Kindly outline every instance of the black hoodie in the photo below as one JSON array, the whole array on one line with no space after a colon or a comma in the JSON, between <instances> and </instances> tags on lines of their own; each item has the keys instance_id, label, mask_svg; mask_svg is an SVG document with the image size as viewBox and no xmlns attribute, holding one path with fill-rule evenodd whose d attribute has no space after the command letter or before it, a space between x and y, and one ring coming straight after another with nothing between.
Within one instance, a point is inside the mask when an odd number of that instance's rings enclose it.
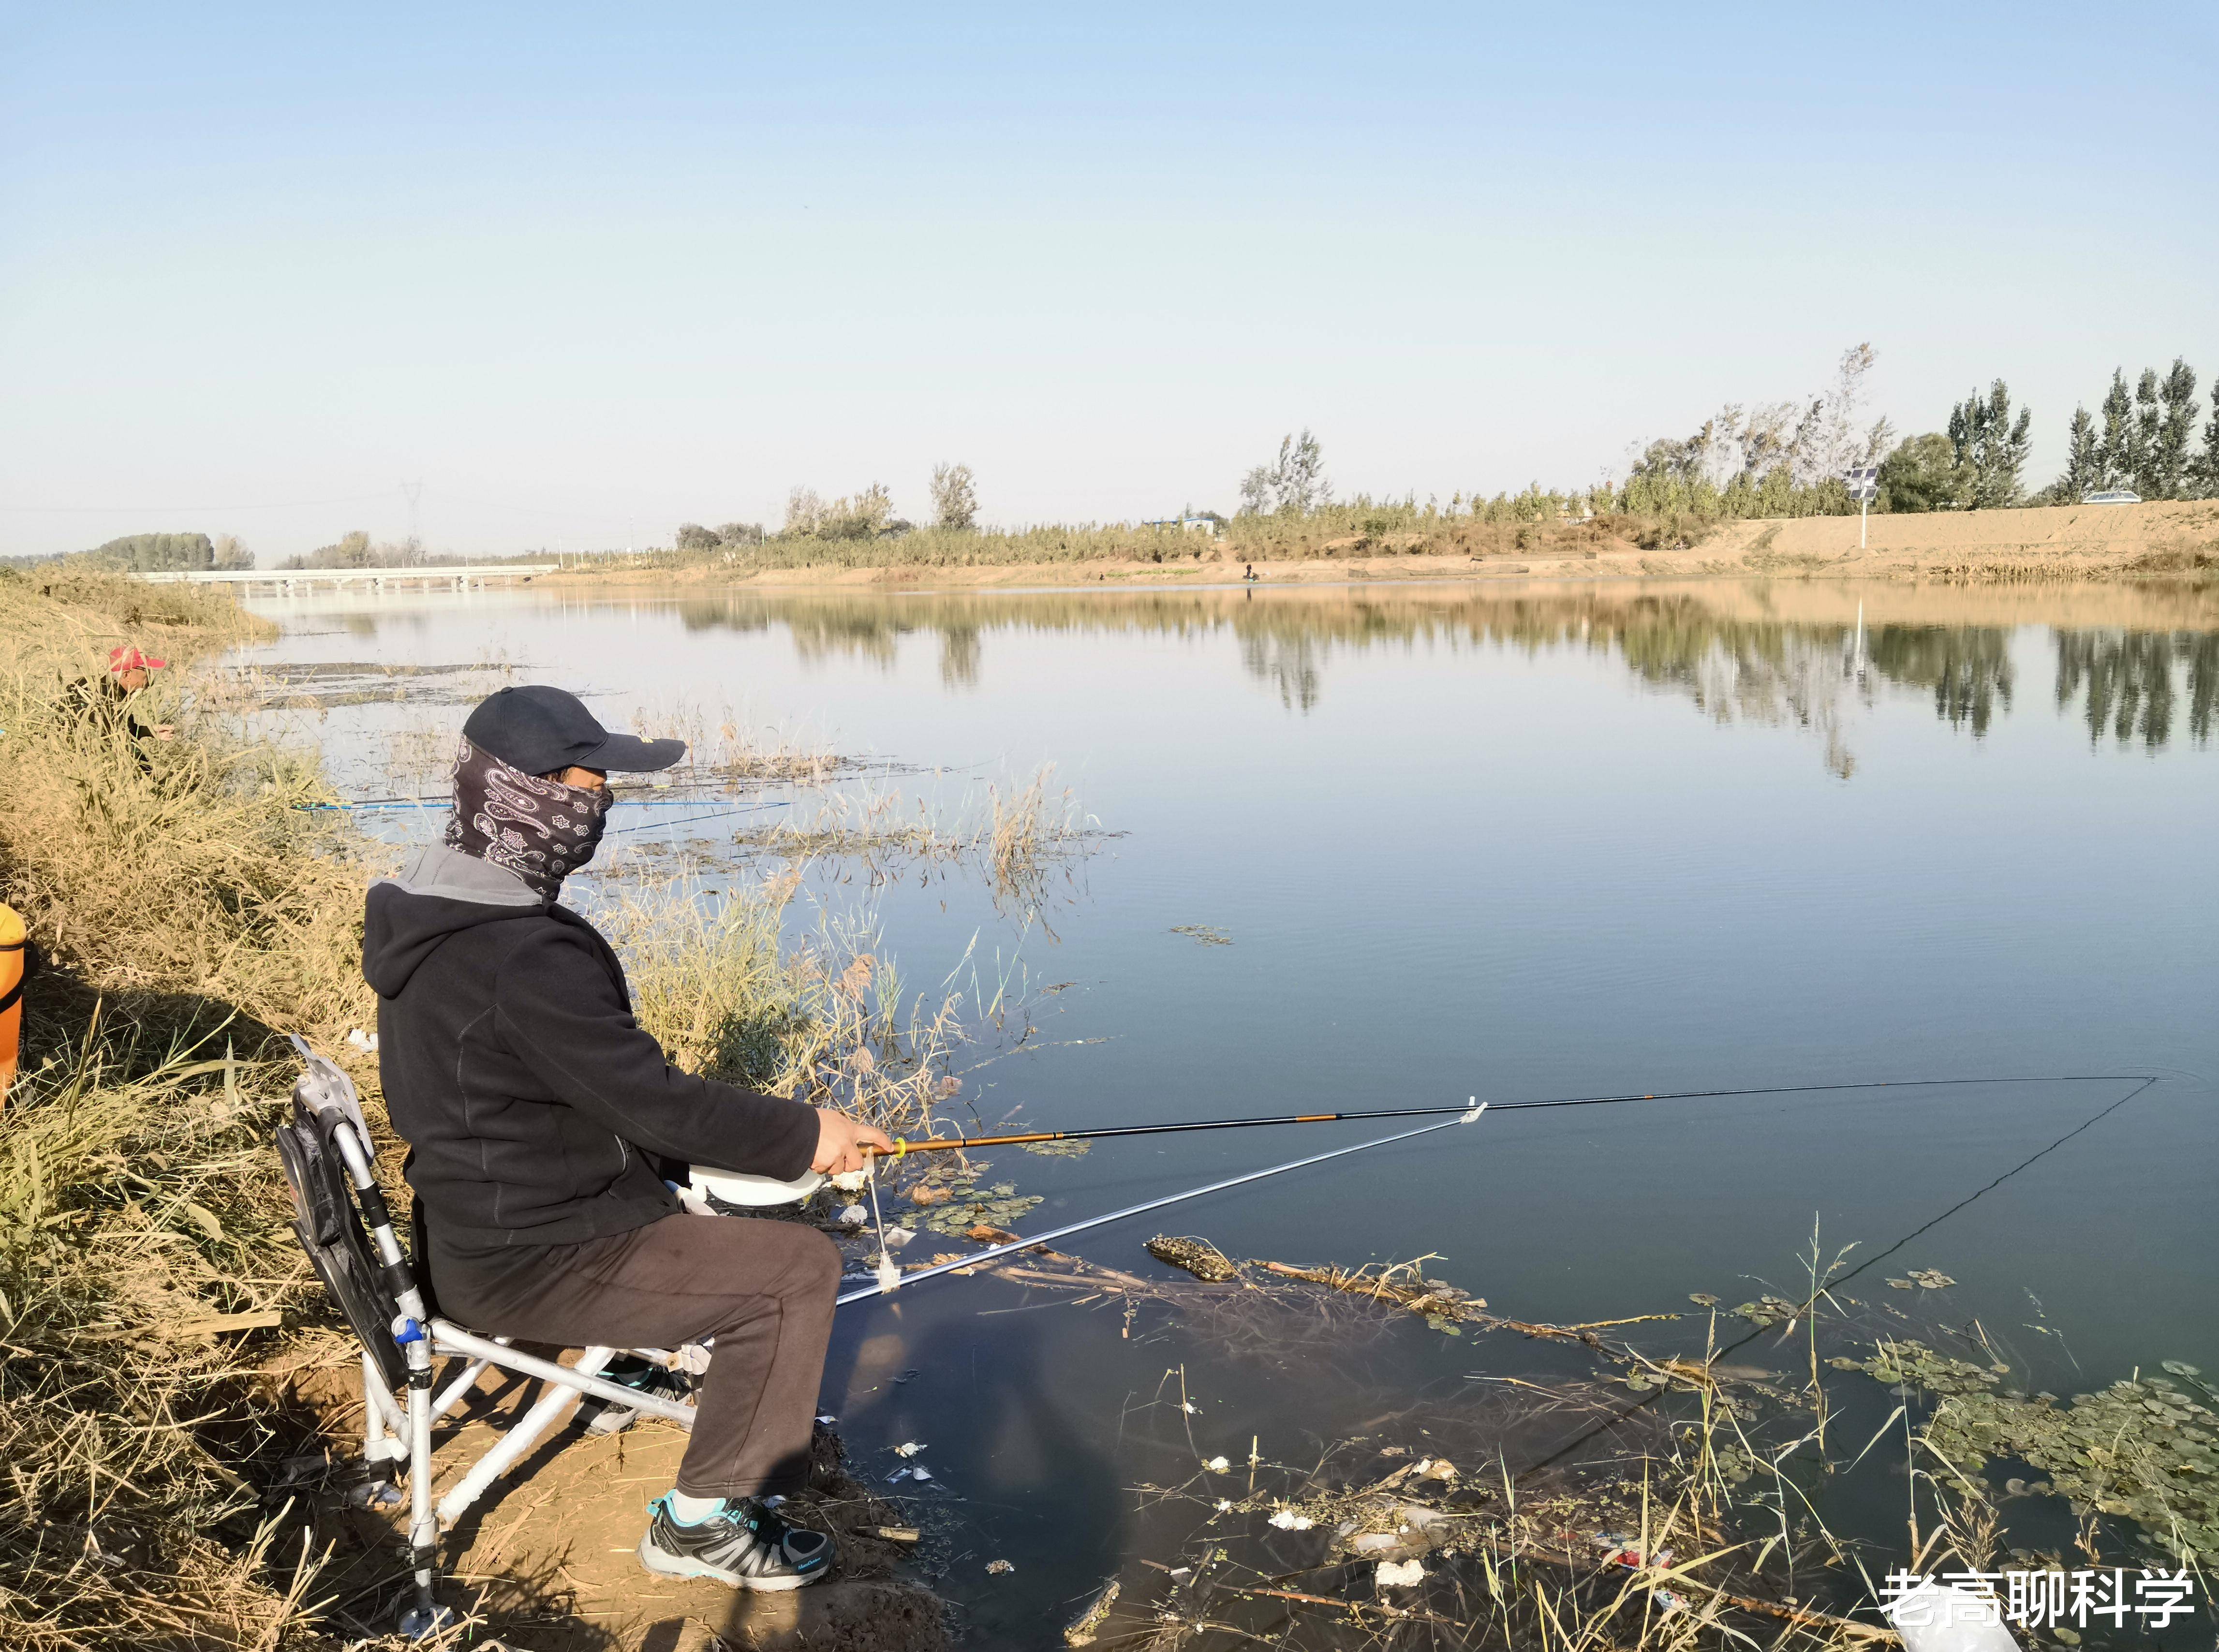
<instances>
[{"instance_id":1,"label":"black hoodie","mask_svg":"<svg viewBox=\"0 0 2219 1652\"><path fill-rule=\"evenodd\" d=\"M399 879L376 881L367 894L364 974L377 993L381 1076L392 1123L411 1148L405 1173L442 1247L469 1252L514 1245L567 1245L643 1227L681 1208L662 1179L667 1160L791 1179L809 1170L818 1135L814 1109L679 1071L633 1018L622 967L611 947L586 920L560 905L545 905L514 875L444 847L420 850Z\"/></svg>"}]
</instances>

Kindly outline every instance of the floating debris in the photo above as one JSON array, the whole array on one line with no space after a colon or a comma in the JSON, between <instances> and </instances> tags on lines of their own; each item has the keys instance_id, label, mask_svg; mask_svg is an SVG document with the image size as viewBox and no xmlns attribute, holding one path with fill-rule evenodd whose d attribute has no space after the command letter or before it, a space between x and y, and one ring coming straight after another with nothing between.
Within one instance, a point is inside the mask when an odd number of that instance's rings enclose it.
<instances>
[{"instance_id":1,"label":"floating debris","mask_svg":"<svg viewBox=\"0 0 2219 1652\"><path fill-rule=\"evenodd\" d=\"M1955 1286L1959 1282L1936 1270L1912 1270L1907 1278L1887 1278L1886 1282L1892 1289L1910 1290L1916 1289L1941 1289Z\"/></svg>"},{"instance_id":2,"label":"floating debris","mask_svg":"<svg viewBox=\"0 0 2219 1652\"><path fill-rule=\"evenodd\" d=\"M1004 1575L1013 1574L1016 1569L1013 1563L1005 1559L996 1559L986 1563L985 1569L989 1575Z\"/></svg>"},{"instance_id":3,"label":"floating debris","mask_svg":"<svg viewBox=\"0 0 2219 1652\"><path fill-rule=\"evenodd\" d=\"M1426 1574L1421 1563L1416 1557L1401 1562L1381 1562L1375 1569L1375 1586L1381 1588L1414 1587L1421 1582Z\"/></svg>"},{"instance_id":4,"label":"floating debris","mask_svg":"<svg viewBox=\"0 0 2219 1652\"><path fill-rule=\"evenodd\" d=\"M1090 1140L1078 1140L1022 1144L1023 1152L1038 1156L1071 1158L1085 1155L1093 1145Z\"/></svg>"},{"instance_id":5,"label":"floating debris","mask_svg":"<svg viewBox=\"0 0 2219 1652\"><path fill-rule=\"evenodd\" d=\"M894 1448L895 1455L905 1460L918 1456L926 1447L923 1442L910 1441Z\"/></svg>"},{"instance_id":6,"label":"floating debris","mask_svg":"<svg viewBox=\"0 0 2219 1652\"><path fill-rule=\"evenodd\" d=\"M911 1202L931 1211L921 1220L927 1229L951 1237L973 1237L971 1230L982 1226L1005 1230L1041 1203L1041 1197L1017 1196L1014 1183L1000 1183L980 1189L978 1177L988 1167L984 1162L974 1162L967 1170L959 1171L944 1181L930 1175L910 1192Z\"/></svg>"},{"instance_id":7,"label":"floating debris","mask_svg":"<svg viewBox=\"0 0 2219 1652\"><path fill-rule=\"evenodd\" d=\"M1316 1524L1310 1516L1299 1514L1290 1509L1281 1509L1270 1518L1268 1524L1274 1527L1289 1531L1308 1531Z\"/></svg>"},{"instance_id":8,"label":"floating debris","mask_svg":"<svg viewBox=\"0 0 2219 1652\"><path fill-rule=\"evenodd\" d=\"M1172 927L1170 933L1187 937L1203 946L1231 946L1233 942L1229 934L1221 928L1209 925L1189 924Z\"/></svg>"},{"instance_id":9,"label":"floating debris","mask_svg":"<svg viewBox=\"0 0 2219 1652\"><path fill-rule=\"evenodd\" d=\"M1838 1358L1832 1362L1837 1369L1859 1369L1890 1386L1906 1385L1943 1395L1971 1394L1993 1387L2010 1368L1999 1363L1986 1367L1951 1357L1913 1340L1883 1342L1874 1357L1865 1361Z\"/></svg>"},{"instance_id":10,"label":"floating debris","mask_svg":"<svg viewBox=\"0 0 2219 1652\"><path fill-rule=\"evenodd\" d=\"M1237 1264L1204 1239L1158 1234L1147 1241L1144 1248L1158 1260L1183 1270L1204 1282L1219 1282L1234 1278L1239 1271Z\"/></svg>"},{"instance_id":11,"label":"floating debris","mask_svg":"<svg viewBox=\"0 0 2219 1652\"><path fill-rule=\"evenodd\" d=\"M1716 1295L1706 1292L1688 1293L1688 1301L1699 1306L1707 1307L1714 1307L1719 1305L1721 1299Z\"/></svg>"},{"instance_id":12,"label":"floating debris","mask_svg":"<svg viewBox=\"0 0 2219 1652\"><path fill-rule=\"evenodd\" d=\"M1214 1473L1224 1473L1228 1471L1231 1465L1228 1457L1221 1455L1208 1460L1202 1466L1206 1469Z\"/></svg>"},{"instance_id":13,"label":"floating debris","mask_svg":"<svg viewBox=\"0 0 2219 1652\"><path fill-rule=\"evenodd\" d=\"M1076 1647L1091 1645L1121 1593L1121 1583L1113 1578L1084 1612L1064 1630L1063 1637L1066 1644Z\"/></svg>"},{"instance_id":14,"label":"floating debris","mask_svg":"<svg viewBox=\"0 0 2219 1652\"><path fill-rule=\"evenodd\" d=\"M1779 1324L1793 1324L1803 1312L1802 1306L1773 1295L1766 1295L1754 1301L1744 1303L1731 1310L1733 1315L1744 1319L1762 1328L1768 1328Z\"/></svg>"}]
</instances>

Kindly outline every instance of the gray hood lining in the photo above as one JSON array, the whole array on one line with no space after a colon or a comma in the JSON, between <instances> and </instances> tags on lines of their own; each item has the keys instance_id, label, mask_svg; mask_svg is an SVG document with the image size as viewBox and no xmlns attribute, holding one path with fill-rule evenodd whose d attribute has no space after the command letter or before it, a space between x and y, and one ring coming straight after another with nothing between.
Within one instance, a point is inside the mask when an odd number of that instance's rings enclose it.
<instances>
[{"instance_id":1,"label":"gray hood lining","mask_svg":"<svg viewBox=\"0 0 2219 1652\"><path fill-rule=\"evenodd\" d=\"M410 894L498 906L538 909L548 904L515 873L443 844L432 844L416 849L395 877L375 879L371 887L389 884Z\"/></svg>"}]
</instances>

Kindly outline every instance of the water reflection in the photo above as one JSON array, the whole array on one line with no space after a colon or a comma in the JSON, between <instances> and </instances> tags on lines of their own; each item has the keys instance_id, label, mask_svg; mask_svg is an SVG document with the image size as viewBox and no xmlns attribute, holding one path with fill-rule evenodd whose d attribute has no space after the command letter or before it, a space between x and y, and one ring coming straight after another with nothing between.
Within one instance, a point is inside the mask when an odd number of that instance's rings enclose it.
<instances>
[{"instance_id":1,"label":"water reflection","mask_svg":"<svg viewBox=\"0 0 2219 1652\"><path fill-rule=\"evenodd\" d=\"M2014 673L2009 649L2009 633L2000 628L1890 625L1879 628L1871 644L1872 668L1892 683L1932 690L1936 714L1954 729L1968 728L1975 738L1986 734L1998 709L2010 709Z\"/></svg>"},{"instance_id":2,"label":"water reflection","mask_svg":"<svg viewBox=\"0 0 2219 1652\"><path fill-rule=\"evenodd\" d=\"M804 662L863 659L891 671L911 633L937 637L942 684L952 690L978 688L994 631L1153 633L1189 638L1229 632L1246 672L1298 716L1321 704L1336 655L1382 649L1578 651L1614 658L1649 688L1683 697L1718 722L1803 728L1821 740L1828 768L1846 779L1856 769L1849 724L1886 687L1930 696L1938 719L1977 740L2014 709L2014 637L2031 625L2049 627L2055 641L2057 707L2083 715L2092 735L2160 748L2172 737L2184 701L2189 737L2208 743L2219 686L2219 601L2209 589L2183 586L2002 593L1951 587L1860 587L1733 581L1678 586L1481 587L1451 585L1304 589L939 593L730 592L680 599L674 606L688 630L787 630Z\"/></svg>"},{"instance_id":3,"label":"water reflection","mask_svg":"<svg viewBox=\"0 0 2219 1652\"><path fill-rule=\"evenodd\" d=\"M2120 745L2138 742L2152 751L2165 746L2172 736L2177 706L2174 665L2184 667L2187 699L2186 732L2196 745L2206 745L2211 738L2215 699L2219 699L2219 632L2060 631L2057 632L2056 703L2061 711L2079 706L2092 745L2100 742L2107 727Z\"/></svg>"}]
</instances>

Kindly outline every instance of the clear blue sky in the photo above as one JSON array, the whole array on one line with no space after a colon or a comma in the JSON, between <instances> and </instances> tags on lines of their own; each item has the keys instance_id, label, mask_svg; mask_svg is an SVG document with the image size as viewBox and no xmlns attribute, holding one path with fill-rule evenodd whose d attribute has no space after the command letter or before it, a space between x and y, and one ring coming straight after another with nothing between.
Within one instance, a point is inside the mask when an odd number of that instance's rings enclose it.
<instances>
[{"instance_id":1,"label":"clear blue sky","mask_svg":"<svg viewBox=\"0 0 2219 1652\"><path fill-rule=\"evenodd\" d=\"M916 514L935 459L971 463L991 520L1123 519L1236 502L1237 478L1295 426L1316 430L1338 489L1425 494L1591 481L1637 438L1692 429L1713 407L1816 390L1846 345L1875 343L1877 404L1906 430L1938 427L1952 399L2000 374L2036 411L2037 481L2054 470L2073 401L2099 396L2113 365L2219 364L2219 14L2201 6L1586 7L12 7L0 19L0 551L61 550L146 528L237 531L268 561L361 526L382 537L407 531L400 482L421 480L424 537L455 550L664 541L679 519L776 519L791 485L842 493L880 479Z\"/></svg>"}]
</instances>

